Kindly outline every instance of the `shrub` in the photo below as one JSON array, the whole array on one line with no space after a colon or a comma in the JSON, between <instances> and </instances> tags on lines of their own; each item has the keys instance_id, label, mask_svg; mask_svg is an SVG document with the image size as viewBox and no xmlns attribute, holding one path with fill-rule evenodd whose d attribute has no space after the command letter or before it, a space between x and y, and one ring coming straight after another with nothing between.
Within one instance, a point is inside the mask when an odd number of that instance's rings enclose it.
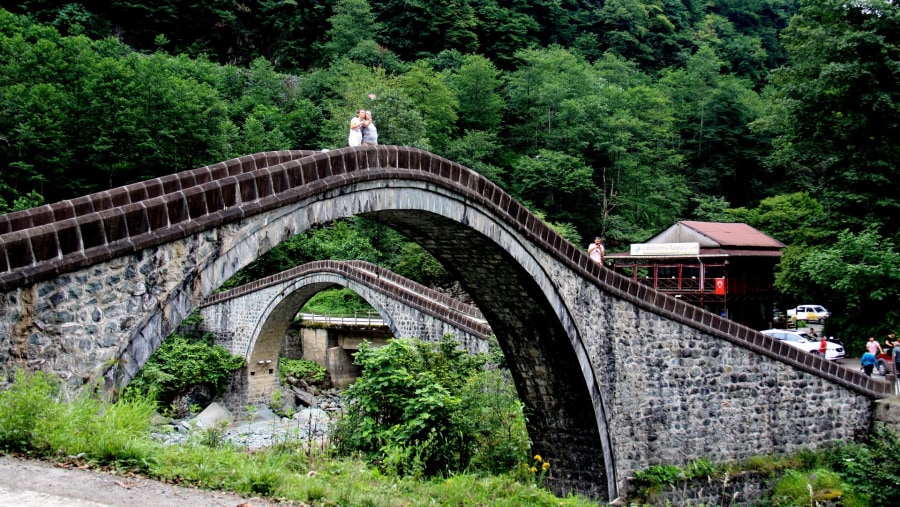
<instances>
[{"instance_id":1,"label":"shrub","mask_svg":"<svg viewBox=\"0 0 900 507\"><path fill-rule=\"evenodd\" d=\"M840 505L847 507L853 507L867 505L864 499L860 498L849 484L843 482L838 474L822 467L809 471L787 470L784 475L776 484L772 495L771 504L775 507L802 507L810 505L817 505L829 501L840 500Z\"/></svg>"},{"instance_id":2,"label":"shrub","mask_svg":"<svg viewBox=\"0 0 900 507\"><path fill-rule=\"evenodd\" d=\"M345 393L348 409L346 415L335 425L334 440L339 451L346 454L360 452L370 460L380 463L383 471L403 475L433 475L439 472L465 470L470 464L485 465L491 460L487 457L472 458L482 444L486 444L488 451L500 459L489 466L498 468L521 461L521 456L511 456L524 447L524 421L521 414L521 405L509 399L512 390L484 382L466 388L470 379L480 373L486 357L467 355L449 335L438 344L429 344L416 339L395 339L377 350L365 342L356 355L356 363L362 367L362 374ZM480 420L483 415L491 412L492 407L481 404L495 404L504 407L499 419ZM501 399L489 397L502 392L506 397ZM513 438L512 442L500 443L505 438Z\"/></svg>"},{"instance_id":3,"label":"shrub","mask_svg":"<svg viewBox=\"0 0 900 507\"><path fill-rule=\"evenodd\" d=\"M155 404L143 398L123 399L112 405L88 396L80 396L67 403L62 402L59 395L61 386L58 380L43 372L29 373L18 372L14 384L7 390L0 392L0 448L40 456L58 455L62 456L77 455L96 463L113 463L146 469L152 460L154 445L149 441L150 416L155 411Z\"/></svg>"},{"instance_id":4,"label":"shrub","mask_svg":"<svg viewBox=\"0 0 900 507\"><path fill-rule=\"evenodd\" d=\"M680 467L673 465L655 465L639 471L634 474L635 484L638 488L652 493L658 491L666 486L673 485L678 480L684 478L684 472Z\"/></svg>"},{"instance_id":5,"label":"shrub","mask_svg":"<svg viewBox=\"0 0 900 507\"><path fill-rule=\"evenodd\" d=\"M314 362L302 359L297 359L279 358L279 372L280 380L282 385L286 384L287 377L292 377L303 380L309 383L318 383L324 380L326 375L326 369Z\"/></svg>"},{"instance_id":6,"label":"shrub","mask_svg":"<svg viewBox=\"0 0 900 507\"><path fill-rule=\"evenodd\" d=\"M840 474L843 479L862 495L869 498L871 507L884 507L900 505L900 451L900 437L886 428L883 424L879 424L865 444L848 443L825 452L824 459L828 466Z\"/></svg>"},{"instance_id":7,"label":"shrub","mask_svg":"<svg viewBox=\"0 0 900 507\"><path fill-rule=\"evenodd\" d=\"M459 406L459 399L438 383L436 375L428 370L413 341L408 339L396 339L389 342L386 346L375 349L364 343L356 356L356 363L363 367L363 373L345 393L348 404L348 412L346 417L347 431L342 433L342 440L350 449L360 451L372 459L380 459L389 447L425 446L431 430L437 431L440 438L455 439L457 433L452 423L452 413ZM450 466L453 461L447 456L455 446L451 441L432 448L431 454L421 457L429 474Z\"/></svg>"},{"instance_id":8,"label":"shrub","mask_svg":"<svg viewBox=\"0 0 900 507\"><path fill-rule=\"evenodd\" d=\"M224 346L210 345L204 338L188 337L173 333L161 345L127 387L125 393L138 393L156 400L163 405L167 405L192 386L204 386L210 389L214 395L219 395L227 388L233 373L244 366L244 357L232 355Z\"/></svg>"},{"instance_id":9,"label":"shrub","mask_svg":"<svg viewBox=\"0 0 900 507\"><path fill-rule=\"evenodd\" d=\"M459 425L468 436L464 441L466 445L462 460L468 459L472 468L481 471L498 474L514 469L529 452L529 442L523 410L525 406L519 399L511 380L499 370L491 370L477 373L469 378L462 390Z\"/></svg>"},{"instance_id":10,"label":"shrub","mask_svg":"<svg viewBox=\"0 0 900 507\"><path fill-rule=\"evenodd\" d=\"M358 313L364 315L369 312L374 312L372 306L368 303L362 297L352 290L347 288L331 289L318 292L305 304L301 311L307 313L311 313L325 315L350 315Z\"/></svg>"}]
</instances>

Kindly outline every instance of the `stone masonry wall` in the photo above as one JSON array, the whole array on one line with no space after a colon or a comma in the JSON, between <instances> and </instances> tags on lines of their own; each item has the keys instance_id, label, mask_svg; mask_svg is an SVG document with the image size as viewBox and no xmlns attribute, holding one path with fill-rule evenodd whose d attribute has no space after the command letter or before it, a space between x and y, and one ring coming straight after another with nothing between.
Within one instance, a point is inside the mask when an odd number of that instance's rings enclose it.
<instances>
[{"instance_id":1,"label":"stone masonry wall","mask_svg":"<svg viewBox=\"0 0 900 507\"><path fill-rule=\"evenodd\" d=\"M0 322L0 360L9 379L14 368L39 369L54 373L65 380L70 387L77 388L85 384L102 385L107 369L121 360L122 351L130 346L144 361L172 330L159 319L159 313L165 313L179 320L192 311L190 300L182 296L192 288L184 276L195 268L195 259L209 256L214 246L202 236L145 250L137 254L118 258L27 287L9 291L0 297L0 311L4 317ZM135 340L129 339L140 330Z\"/></svg>"}]
</instances>

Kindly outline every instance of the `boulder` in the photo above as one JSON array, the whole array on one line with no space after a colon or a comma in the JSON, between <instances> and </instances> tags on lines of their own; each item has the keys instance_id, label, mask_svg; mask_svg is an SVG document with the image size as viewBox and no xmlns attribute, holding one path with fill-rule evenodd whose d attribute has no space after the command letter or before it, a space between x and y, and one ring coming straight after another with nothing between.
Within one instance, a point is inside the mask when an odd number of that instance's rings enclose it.
<instances>
[{"instance_id":1,"label":"boulder","mask_svg":"<svg viewBox=\"0 0 900 507\"><path fill-rule=\"evenodd\" d=\"M209 405L200 413L192 419L192 425L197 428L211 428L220 425L221 423L230 424L233 419L232 414L223 406L216 402L214 402Z\"/></svg>"}]
</instances>

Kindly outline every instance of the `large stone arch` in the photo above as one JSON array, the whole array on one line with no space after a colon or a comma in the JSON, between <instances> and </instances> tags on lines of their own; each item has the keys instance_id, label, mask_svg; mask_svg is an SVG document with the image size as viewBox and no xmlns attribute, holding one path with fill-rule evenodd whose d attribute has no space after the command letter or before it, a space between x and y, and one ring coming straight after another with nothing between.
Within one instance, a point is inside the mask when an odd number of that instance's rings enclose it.
<instances>
[{"instance_id":1,"label":"large stone arch","mask_svg":"<svg viewBox=\"0 0 900 507\"><path fill-rule=\"evenodd\" d=\"M529 432L536 453L555 459L554 478L588 495L615 497L617 483L602 394L575 322L548 271L560 269L552 260L511 225L496 216L489 208L460 196L452 189L396 175L385 181L368 181L340 186L270 212L238 240L198 276L200 283L225 275L247 258L246 253L270 248L288 236L339 218L361 215L395 228L430 252L457 276L491 325L507 358L520 396L529 411ZM250 350L271 355L272 351L254 345ZM281 343L263 333L260 339ZM497 280L500 285L491 287L489 280ZM280 332L280 326L273 326L273 332Z\"/></svg>"}]
</instances>

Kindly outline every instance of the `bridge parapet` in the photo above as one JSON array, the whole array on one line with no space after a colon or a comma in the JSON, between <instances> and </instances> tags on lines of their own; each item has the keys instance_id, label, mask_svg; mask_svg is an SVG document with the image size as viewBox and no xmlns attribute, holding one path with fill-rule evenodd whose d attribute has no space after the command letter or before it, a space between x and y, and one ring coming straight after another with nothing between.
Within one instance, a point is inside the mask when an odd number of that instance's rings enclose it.
<instances>
[{"instance_id":1,"label":"bridge parapet","mask_svg":"<svg viewBox=\"0 0 900 507\"><path fill-rule=\"evenodd\" d=\"M200 304L200 308L221 303L253 293L270 286L281 285L291 280L314 273L331 272L369 287L404 302L408 305L451 324L475 336L485 338L492 333L490 327L477 307L473 306L366 261L344 261L325 260L311 262L249 283L229 290L216 293L206 298Z\"/></svg>"}]
</instances>

